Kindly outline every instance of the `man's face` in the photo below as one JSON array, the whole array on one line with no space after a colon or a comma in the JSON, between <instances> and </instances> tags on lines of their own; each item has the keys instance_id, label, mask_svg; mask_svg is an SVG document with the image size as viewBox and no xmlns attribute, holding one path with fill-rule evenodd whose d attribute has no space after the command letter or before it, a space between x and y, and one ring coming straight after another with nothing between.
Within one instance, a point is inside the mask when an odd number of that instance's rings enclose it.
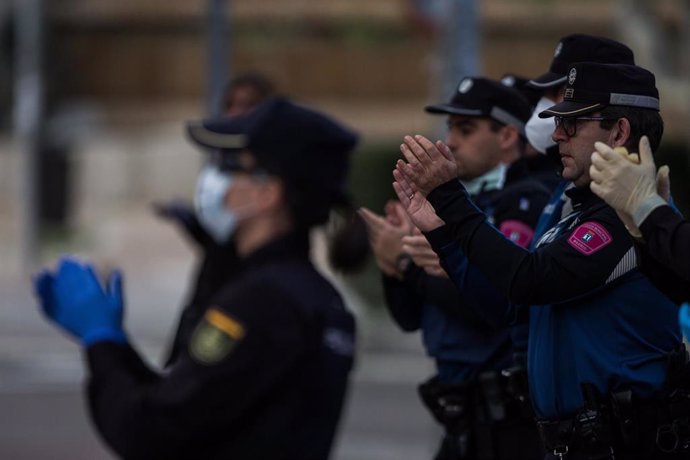
<instances>
[{"instance_id":1,"label":"man's face","mask_svg":"<svg viewBox=\"0 0 690 460\"><path fill-rule=\"evenodd\" d=\"M594 143L600 141L612 146L612 130L607 130L600 127L600 121L592 120L576 120L576 130L573 136L568 135L563 125L556 127L553 136L553 140L558 143L563 168L562 177L567 180L571 181L578 187L588 186L591 181L589 174L589 170L591 162L591 155L594 150ZM598 117L599 113L582 115L588 117Z\"/></svg>"},{"instance_id":2,"label":"man's face","mask_svg":"<svg viewBox=\"0 0 690 460\"><path fill-rule=\"evenodd\" d=\"M232 89L227 96L225 102L225 116L237 116L246 113L255 107L260 102L260 98L258 94L251 86L244 85L242 86L238 86Z\"/></svg>"},{"instance_id":3,"label":"man's face","mask_svg":"<svg viewBox=\"0 0 690 460\"><path fill-rule=\"evenodd\" d=\"M471 117L452 115L448 119L448 128L446 143L452 152L457 164L458 178L462 180L472 180L488 172L497 166L501 162L502 154L499 144L499 131L492 131L490 120L486 118Z\"/></svg>"}]
</instances>

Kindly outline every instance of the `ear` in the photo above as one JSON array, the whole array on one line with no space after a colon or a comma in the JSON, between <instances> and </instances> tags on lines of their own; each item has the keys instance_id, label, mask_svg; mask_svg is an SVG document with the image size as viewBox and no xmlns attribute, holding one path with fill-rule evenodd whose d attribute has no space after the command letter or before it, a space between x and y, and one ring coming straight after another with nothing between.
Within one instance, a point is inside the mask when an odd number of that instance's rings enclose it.
<instances>
[{"instance_id":1,"label":"ear","mask_svg":"<svg viewBox=\"0 0 690 460\"><path fill-rule=\"evenodd\" d=\"M614 125L610 132L609 136L609 140L608 144L612 147L625 146L628 142L631 136L631 128L629 120L625 118L619 118Z\"/></svg>"},{"instance_id":2,"label":"ear","mask_svg":"<svg viewBox=\"0 0 690 460\"><path fill-rule=\"evenodd\" d=\"M515 155L520 134L519 135L518 128L514 125L507 125L502 127L498 134L499 146L502 152L502 162L507 163L511 163L516 159Z\"/></svg>"}]
</instances>

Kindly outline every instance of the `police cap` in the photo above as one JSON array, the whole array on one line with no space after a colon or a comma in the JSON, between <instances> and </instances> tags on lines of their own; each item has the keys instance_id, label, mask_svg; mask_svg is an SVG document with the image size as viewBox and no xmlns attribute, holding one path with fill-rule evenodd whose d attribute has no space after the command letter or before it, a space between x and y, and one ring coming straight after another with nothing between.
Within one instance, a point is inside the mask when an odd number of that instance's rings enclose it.
<instances>
[{"instance_id":1,"label":"police cap","mask_svg":"<svg viewBox=\"0 0 690 460\"><path fill-rule=\"evenodd\" d=\"M256 160L259 169L282 178L294 195L300 195L300 205L307 223L321 223L326 221L330 207L335 203L344 199L346 181L350 155L357 143L357 135L331 118L314 110L295 104L286 98L278 97L264 102L249 113L234 117L203 120L187 123L187 133L194 142L213 151L211 160L225 170L243 170L237 159L239 151L249 151Z\"/></svg>"},{"instance_id":2,"label":"police cap","mask_svg":"<svg viewBox=\"0 0 690 460\"><path fill-rule=\"evenodd\" d=\"M536 88L545 89L565 84L569 67L572 64L579 62L613 63L635 65L633 51L624 44L611 39L583 34L573 34L562 38L555 49L554 56L549 71L542 75L529 81L528 85Z\"/></svg>"},{"instance_id":3,"label":"police cap","mask_svg":"<svg viewBox=\"0 0 690 460\"><path fill-rule=\"evenodd\" d=\"M516 125L523 136L525 124L530 118L531 111L529 103L526 98L515 89L507 86L498 81L480 77L465 77L460 82L450 101L446 103L431 105L424 108L428 113L438 114L459 115L473 117L487 117L505 125Z\"/></svg>"},{"instance_id":4,"label":"police cap","mask_svg":"<svg viewBox=\"0 0 690 460\"><path fill-rule=\"evenodd\" d=\"M527 100L532 108L537 104L542 95L542 91L527 85L529 81L528 79L522 76L510 73L506 73L500 78L500 82L504 85L515 89L521 93Z\"/></svg>"},{"instance_id":5,"label":"police cap","mask_svg":"<svg viewBox=\"0 0 690 460\"><path fill-rule=\"evenodd\" d=\"M605 64L584 62L575 64L569 68L563 102L559 103L540 113L538 117L547 118L552 116L567 117L575 117L600 110L608 106L620 106L647 109L659 111L659 95L656 87L654 74L639 66L619 64Z\"/></svg>"}]
</instances>

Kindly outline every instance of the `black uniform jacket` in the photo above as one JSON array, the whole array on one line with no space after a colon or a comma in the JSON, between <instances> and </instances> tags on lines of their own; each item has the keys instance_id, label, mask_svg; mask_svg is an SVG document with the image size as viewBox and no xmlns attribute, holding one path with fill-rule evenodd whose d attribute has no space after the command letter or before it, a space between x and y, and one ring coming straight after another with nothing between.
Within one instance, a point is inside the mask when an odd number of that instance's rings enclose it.
<instances>
[{"instance_id":1,"label":"black uniform jacket","mask_svg":"<svg viewBox=\"0 0 690 460\"><path fill-rule=\"evenodd\" d=\"M659 206L640 224L640 230L643 236L644 242L637 245L643 256L642 269L654 282L657 287L676 302L690 301L690 222L677 213L669 206Z\"/></svg>"},{"instance_id":2,"label":"black uniform jacket","mask_svg":"<svg viewBox=\"0 0 690 460\"><path fill-rule=\"evenodd\" d=\"M491 226L485 224L484 214L469 200L466 193L456 181L451 181L437 188L428 196L438 215L448 224L425 234L435 250L450 241L457 241L471 262L477 266L492 282L499 292L507 296L513 303L528 305L549 304L570 300L594 290L617 279L637 266L637 259L632 240L614 211L588 189L571 189L565 193L573 200L574 211L541 237L536 250L531 252L510 243Z\"/></svg>"},{"instance_id":3,"label":"black uniform jacket","mask_svg":"<svg viewBox=\"0 0 690 460\"><path fill-rule=\"evenodd\" d=\"M340 295L313 267L308 260L308 238L305 234L288 236L263 247L241 262L241 273L223 288L209 306L179 357L163 375L150 370L130 345L101 342L90 347L87 352L90 369L89 398L92 417L103 438L121 457L129 459L324 459L328 457L343 402L354 349L354 319L344 308Z\"/></svg>"}]
</instances>

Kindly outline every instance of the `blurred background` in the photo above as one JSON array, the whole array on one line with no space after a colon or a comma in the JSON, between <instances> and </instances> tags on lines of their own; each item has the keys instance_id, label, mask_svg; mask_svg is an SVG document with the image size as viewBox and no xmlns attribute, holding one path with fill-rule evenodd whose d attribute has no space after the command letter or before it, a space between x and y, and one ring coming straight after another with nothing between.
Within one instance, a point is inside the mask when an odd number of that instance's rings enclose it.
<instances>
[{"instance_id":1,"label":"blurred background","mask_svg":"<svg viewBox=\"0 0 690 460\"><path fill-rule=\"evenodd\" d=\"M203 156L184 138L184 121L216 113L225 81L237 73L260 72L273 81L279 92L332 114L360 132L363 139L350 177L356 203L378 211L392 194L390 174L402 135L420 133L442 139L445 119L425 115L423 105L447 99L462 76L482 74L497 79L507 72L531 78L547 70L559 37L578 32L607 36L629 44L638 63L656 73L666 129L657 164L670 164L674 197L686 214L690 203L690 1L684 0L481 0L0 0L0 459L113 459L89 425L80 394L84 374L78 347L43 322L31 294L30 274L65 253L76 253L106 266L123 267L126 277L127 327L133 340L154 366L160 363L194 268L195 250L172 225L155 216L151 204L177 198L190 201ZM433 373L415 334L404 334L393 328L382 305L378 274L372 261L363 273L347 278L329 274L341 286L360 322L360 354L334 458L339 460L431 458L440 433L418 401L415 385Z\"/></svg>"}]
</instances>

